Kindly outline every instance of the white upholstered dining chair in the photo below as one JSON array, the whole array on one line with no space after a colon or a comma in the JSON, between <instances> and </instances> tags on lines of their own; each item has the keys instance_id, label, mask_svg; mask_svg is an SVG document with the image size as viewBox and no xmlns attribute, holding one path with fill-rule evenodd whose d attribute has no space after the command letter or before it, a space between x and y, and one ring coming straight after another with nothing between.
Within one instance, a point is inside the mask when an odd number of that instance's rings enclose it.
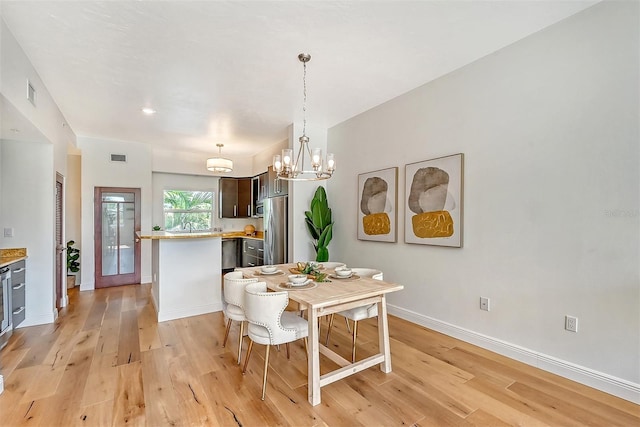
<instances>
[{"instance_id":1,"label":"white upholstered dining chair","mask_svg":"<svg viewBox=\"0 0 640 427\"><path fill-rule=\"evenodd\" d=\"M257 278L243 279L243 273L234 271L224 275L224 286L223 291L224 305L223 310L224 314L227 319L227 323L222 347L225 347L228 337L232 321L240 321L240 328L238 344L238 354L237 363L239 366L241 359L242 343L244 332L244 322L247 321L244 310L244 304L245 288L248 284L258 282Z\"/></svg>"},{"instance_id":2,"label":"white upholstered dining chair","mask_svg":"<svg viewBox=\"0 0 640 427\"><path fill-rule=\"evenodd\" d=\"M358 307L336 313L342 316L344 316L349 329L349 320L353 320L353 327L351 328L352 338L352 363L355 363L356 353L356 349L357 327L358 321L367 319L378 316L378 311L377 304L374 303L366 306ZM367 268L351 268L353 274L363 277L369 277L378 280L383 280L383 272L379 270ZM330 318L325 345L328 345L331 331L333 325L334 315L332 314Z\"/></svg>"},{"instance_id":3,"label":"white upholstered dining chair","mask_svg":"<svg viewBox=\"0 0 640 427\"><path fill-rule=\"evenodd\" d=\"M248 335L250 340L243 368L243 374L246 371L254 342L260 344L266 345L262 395L262 400L265 400L270 345L286 344L287 358L289 358L289 343L299 339L304 339L305 351L307 347L308 325L307 320L291 312L284 311L289 301L288 292L267 292L267 286L265 282L258 282L247 285L245 289L245 312L248 323Z\"/></svg>"}]
</instances>

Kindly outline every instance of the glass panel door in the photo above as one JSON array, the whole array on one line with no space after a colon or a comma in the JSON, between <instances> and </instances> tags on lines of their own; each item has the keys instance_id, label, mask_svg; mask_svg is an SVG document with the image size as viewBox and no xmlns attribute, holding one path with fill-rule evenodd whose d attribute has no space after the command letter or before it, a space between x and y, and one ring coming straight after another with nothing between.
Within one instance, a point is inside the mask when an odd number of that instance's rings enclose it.
<instances>
[{"instance_id":1,"label":"glass panel door","mask_svg":"<svg viewBox=\"0 0 640 427\"><path fill-rule=\"evenodd\" d=\"M96 236L96 287L113 286L136 283L140 282L140 260L139 239L136 235L136 231L139 231L140 217L139 201L140 189L96 188L96 201L100 204L96 208L96 229L100 234Z\"/></svg>"}]
</instances>

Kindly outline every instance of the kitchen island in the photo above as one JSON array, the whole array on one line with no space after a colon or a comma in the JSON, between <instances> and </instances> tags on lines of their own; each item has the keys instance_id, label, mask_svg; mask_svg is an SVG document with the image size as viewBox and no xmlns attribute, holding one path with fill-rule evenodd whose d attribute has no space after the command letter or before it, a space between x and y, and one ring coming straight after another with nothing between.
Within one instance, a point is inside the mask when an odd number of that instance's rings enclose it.
<instances>
[{"instance_id":1,"label":"kitchen island","mask_svg":"<svg viewBox=\"0 0 640 427\"><path fill-rule=\"evenodd\" d=\"M159 231L148 234L140 234L139 238L152 240L152 297L159 322L219 311L222 309L221 271L221 239L224 233L172 233Z\"/></svg>"}]
</instances>

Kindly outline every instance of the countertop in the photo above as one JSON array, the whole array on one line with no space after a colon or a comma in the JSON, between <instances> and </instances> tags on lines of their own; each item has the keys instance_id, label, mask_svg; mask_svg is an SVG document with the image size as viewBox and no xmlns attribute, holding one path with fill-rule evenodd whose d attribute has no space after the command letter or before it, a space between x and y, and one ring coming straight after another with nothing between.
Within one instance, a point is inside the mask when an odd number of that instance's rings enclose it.
<instances>
[{"instance_id":1,"label":"countertop","mask_svg":"<svg viewBox=\"0 0 640 427\"><path fill-rule=\"evenodd\" d=\"M174 233L163 231L154 231L149 234L143 234L139 232L137 233L140 238L145 239L157 240L174 239L191 239L214 238L246 238L259 240L263 240L263 232L259 231L255 232L255 235L247 235L242 231L218 232L205 232L183 233Z\"/></svg>"},{"instance_id":2,"label":"countertop","mask_svg":"<svg viewBox=\"0 0 640 427\"><path fill-rule=\"evenodd\" d=\"M27 253L26 248L12 248L8 249L0 249L0 267L4 267L11 264L27 259Z\"/></svg>"}]
</instances>

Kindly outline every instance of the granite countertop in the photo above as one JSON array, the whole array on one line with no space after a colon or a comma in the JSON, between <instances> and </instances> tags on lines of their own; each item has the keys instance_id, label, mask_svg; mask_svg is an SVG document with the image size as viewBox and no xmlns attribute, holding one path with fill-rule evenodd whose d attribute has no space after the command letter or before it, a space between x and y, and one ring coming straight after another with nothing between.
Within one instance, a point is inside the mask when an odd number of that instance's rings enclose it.
<instances>
[{"instance_id":1,"label":"granite countertop","mask_svg":"<svg viewBox=\"0 0 640 427\"><path fill-rule=\"evenodd\" d=\"M26 248L10 248L8 249L0 249L0 267L4 267L19 261L21 261L27 258L27 253Z\"/></svg>"},{"instance_id":2,"label":"granite countertop","mask_svg":"<svg viewBox=\"0 0 640 427\"><path fill-rule=\"evenodd\" d=\"M263 240L263 232L258 231L253 235L246 235L244 231L216 232L205 232L183 233L174 233L163 231L154 231L149 234L143 234L139 232L137 233L140 238L145 239L157 240L174 239L186 239L217 238L248 238L260 240Z\"/></svg>"}]
</instances>

